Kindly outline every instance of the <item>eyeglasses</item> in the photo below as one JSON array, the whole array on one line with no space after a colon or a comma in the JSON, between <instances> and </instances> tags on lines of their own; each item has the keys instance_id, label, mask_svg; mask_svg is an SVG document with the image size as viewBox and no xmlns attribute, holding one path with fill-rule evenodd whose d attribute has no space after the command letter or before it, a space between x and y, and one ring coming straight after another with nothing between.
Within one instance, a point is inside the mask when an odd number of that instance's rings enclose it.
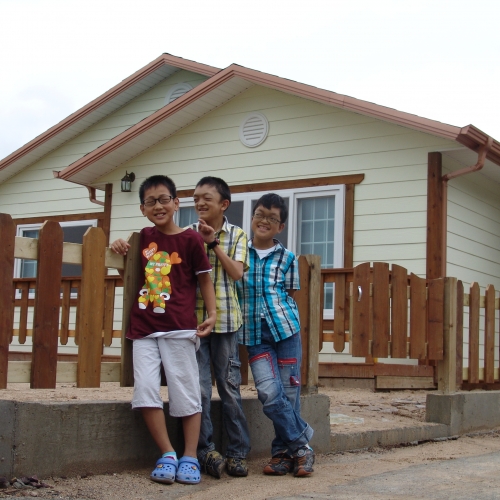
<instances>
[{"instance_id":1,"label":"eyeglasses","mask_svg":"<svg viewBox=\"0 0 500 500\"><path fill-rule=\"evenodd\" d=\"M258 221L266 220L270 223L273 224L277 224L281 223L281 221L275 218L256 213L252 216Z\"/></svg>"},{"instance_id":2,"label":"eyeglasses","mask_svg":"<svg viewBox=\"0 0 500 500\"><path fill-rule=\"evenodd\" d=\"M158 202L162 205L166 205L175 197L167 195L163 195L158 198L149 198L145 200L143 200L143 205L147 207L152 207L156 205L156 202Z\"/></svg>"}]
</instances>

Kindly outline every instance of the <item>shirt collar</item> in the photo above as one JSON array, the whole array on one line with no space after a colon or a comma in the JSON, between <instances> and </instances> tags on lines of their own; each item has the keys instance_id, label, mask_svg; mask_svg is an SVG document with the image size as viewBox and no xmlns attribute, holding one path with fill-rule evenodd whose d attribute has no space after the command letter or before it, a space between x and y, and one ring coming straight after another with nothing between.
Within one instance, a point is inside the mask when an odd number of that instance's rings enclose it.
<instances>
[{"instance_id":1,"label":"shirt collar","mask_svg":"<svg viewBox=\"0 0 500 500\"><path fill-rule=\"evenodd\" d=\"M273 239L273 241L275 245L275 247L273 251L275 251L279 248L280 250L285 248L277 239ZM253 245L253 238L248 241L248 247L253 249L256 250Z\"/></svg>"}]
</instances>

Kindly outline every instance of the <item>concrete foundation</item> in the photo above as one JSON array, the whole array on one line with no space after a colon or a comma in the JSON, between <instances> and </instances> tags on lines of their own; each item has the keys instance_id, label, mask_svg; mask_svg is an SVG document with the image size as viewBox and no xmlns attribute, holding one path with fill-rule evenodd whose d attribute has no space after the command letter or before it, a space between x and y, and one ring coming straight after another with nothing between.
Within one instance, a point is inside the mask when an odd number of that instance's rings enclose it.
<instances>
[{"instance_id":1,"label":"concrete foundation","mask_svg":"<svg viewBox=\"0 0 500 500\"><path fill-rule=\"evenodd\" d=\"M130 410L130 403L102 402L83 402L47 403L0 401L0 476L10 477L36 474L40 477L111 472L140 467L154 463L158 457L158 449L150 436L140 413ZM316 430L311 443L318 453L330 452L329 398L324 395L309 395L301 397L302 417ZM271 442L274 435L272 423L263 413L261 403L256 399L243 399L243 407L249 423L252 448L249 457L269 455ZM183 440L181 420L168 417L168 403L165 408L169 434L174 447L181 455L183 447ZM222 451L226 448L222 438L221 402L215 399L212 403L212 420L214 424L214 441L218 450Z\"/></svg>"},{"instance_id":2,"label":"concrete foundation","mask_svg":"<svg viewBox=\"0 0 500 500\"><path fill-rule=\"evenodd\" d=\"M426 421L444 424L449 428L449 435L458 435L469 432L478 430L489 429L500 426L500 391L486 391L482 392L464 392L449 394L431 393L427 394Z\"/></svg>"}]
</instances>

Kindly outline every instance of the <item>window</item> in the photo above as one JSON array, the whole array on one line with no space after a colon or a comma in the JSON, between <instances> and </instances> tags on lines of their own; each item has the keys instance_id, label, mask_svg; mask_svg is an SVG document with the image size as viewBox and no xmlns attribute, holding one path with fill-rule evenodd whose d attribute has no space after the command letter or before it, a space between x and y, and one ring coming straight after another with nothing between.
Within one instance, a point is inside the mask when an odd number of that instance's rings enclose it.
<instances>
[{"instance_id":1,"label":"window","mask_svg":"<svg viewBox=\"0 0 500 500\"><path fill-rule=\"evenodd\" d=\"M82 243L84 235L88 228L97 226L97 220L86 221L61 222L60 224L63 230L63 241L73 243ZM36 277L37 267L37 260L16 259L15 270L15 277L20 278L27 278ZM37 238L42 224L33 224L29 225L20 225L17 229L17 235L22 237L33 238ZM62 276L81 276L81 266L76 264L63 264L62 269Z\"/></svg>"},{"instance_id":2,"label":"window","mask_svg":"<svg viewBox=\"0 0 500 500\"><path fill-rule=\"evenodd\" d=\"M344 209L345 185L279 190L274 191L284 198L289 208L289 214L285 229L276 237L282 244L293 251L296 255L305 254L313 254L320 255L322 268L334 268L343 267ZM226 214L229 221L243 228L251 238L251 216L256 201L268 191L236 194L232 195L232 202ZM197 220L193 199L184 197L180 200L179 219L179 225L183 227ZM333 284L325 284L325 318L333 319Z\"/></svg>"}]
</instances>

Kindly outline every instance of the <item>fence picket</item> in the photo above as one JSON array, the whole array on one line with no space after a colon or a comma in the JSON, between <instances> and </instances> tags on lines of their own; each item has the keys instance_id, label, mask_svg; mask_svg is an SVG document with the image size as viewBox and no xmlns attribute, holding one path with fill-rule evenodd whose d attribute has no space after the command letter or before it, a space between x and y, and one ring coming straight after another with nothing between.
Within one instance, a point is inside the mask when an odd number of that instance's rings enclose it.
<instances>
[{"instance_id":1,"label":"fence picket","mask_svg":"<svg viewBox=\"0 0 500 500\"><path fill-rule=\"evenodd\" d=\"M23 345L25 344L27 335L28 310L29 304L29 297L30 283L26 282L22 282L20 286L19 292L21 293L20 302L19 330L18 335L18 342Z\"/></svg>"},{"instance_id":2,"label":"fence picket","mask_svg":"<svg viewBox=\"0 0 500 500\"><path fill-rule=\"evenodd\" d=\"M113 333L113 329L115 293L115 280L106 280L105 287L105 298L104 313L103 324L104 336L103 340L104 346L109 347L112 343Z\"/></svg>"},{"instance_id":3,"label":"fence picket","mask_svg":"<svg viewBox=\"0 0 500 500\"><path fill-rule=\"evenodd\" d=\"M495 289L493 285L487 285L485 293L485 326L484 331L485 331L484 354L484 383L494 383L494 352L495 330Z\"/></svg>"},{"instance_id":4,"label":"fence picket","mask_svg":"<svg viewBox=\"0 0 500 500\"><path fill-rule=\"evenodd\" d=\"M100 387L103 318L104 314L105 266L105 248L106 238L102 229L93 227L87 230L83 238L82 253L82 271L80 295L81 295L79 321L79 328L80 342L78 352L77 379L77 387Z\"/></svg>"},{"instance_id":5,"label":"fence picket","mask_svg":"<svg viewBox=\"0 0 500 500\"><path fill-rule=\"evenodd\" d=\"M426 345L426 321L427 315L426 280L411 273L410 280L410 358L415 359L423 360L427 358Z\"/></svg>"},{"instance_id":6,"label":"fence picket","mask_svg":"<svg viewBox=\"0 0 500 500\"><path fill-rule=\"evenodd\" d=\"M480 292L478 283L474 282L470 285L469 306L469 360L468 383L479 383L479 320L480 298Z\"/></svg>"},{"instance_id":7,"label":"fence picket","mask_svg":"<svg viewBox=\"0 0 500 500\"><path fill-rule=\"evenodd\" d=\"M298 258L298 267L300 283L300 290L296 293L295 297L299 312L301 331L300 331L302 347L302 359L307 360L307 340L310 333L309 330L309 294L310 272L309 266L307 260L301 256ZM307 377L307 367L304 361L301 365L301 380L303 384Z\"/></svg>"},{"instance_id":8,"label":"fence picket","mask_svg":"<svg viewBox=\"0 0 500 500\"><path fill-rule=\"evenodd\" d=\"M392 351L391 356L394 358L406 358L407 352L407 336L408 314L407 281L407 269L393 263L392 267L391 290L392 299L391 300L391 321L392 325L391 332L391 341Z\"/></svg>"},{"instance_id":9,"label":"fence picket","mask_svg":"<svg viewBox=\"0 0 500 500\"><path fill-rule=\"evenodd\" d=\"M70 304L71 296L71 282L67 280L62 282L61 320L60 331L60 341L61 345L66 345L68 341L69 331Z\"/></svg>"},{"instance_id":10,"label":"fence picket","mask_svg":"<svg viewBox=\"0 0 500 500\"><path fill-rule=\"evenodd\" d=\"M335 277L335 288L334 311L334 318L333 322L334 338L333 340L335 352L343 352L345 348L345 325L346 315L345 317L346 309L346 274L342 274Z\"/></svg>"},{"instance_id":11,"label":"fence picket","mask_svg":"<svg viewBox=\"0 0 500 500\"><path fill-rule=\"evenodd\" d=\"M463 329L464 307L464 287L462 281L458 280L457 285L457 330L457 338L456 355L457 361L456 376L456 380L457 388L460 389L462 385L463 381Z\"/></svg>"},{"instance_id":12,"label":"fence picket","mask_svg":"<svg viewBox=\"0 0 500 500\"><path fill-rule=\"evenodd\" d=\"M353 315L351 336L352 356L366 357L370 355L369 348L370 333L369 328L370 323L369 319L370 299L370 263L366 262L357 266L354 270L353 283L353 292L352 301Z\"/></svg>"},{"instance_id":13,"label":"fence picket","mask_svg":"<svg viewBox=\"0 0 500 500\"><path fill-rule=\"evenodd\" d=\"M372 353L374 358L387 358L389 354L390 326L389 320L390 308L389 273L389 264L376 261L373 265L373 336Z\"/></svg>"},{"instance_id":14,"label":"fence picket","mask_svg":"<svg viewBox=\"0 0 500 500\"><path fill-rule=\"evenodd\" d=\"M15 293L12 280L14 268L15 233L16 229L15 225L10 215L6 214L0 214L0 239L1 243L0 248L0 322L0 389L5 389L7 386L7 379L8 357L9 345L11 341L14 316L14 303Z\"/></svg>"},{"instance_id":15,"label":"fence picket","mask_svg":"<svg viewBox=\"0 0 500 500\"><path fill-rule=\"evenodd\" d=\"M57 356L61 278L63 243L63 231L59 223L52 221L46 221L42 226L39 233L37 256L37 283L35 297L33 328L33 345L30 384L31 388L55 388L56 384Z\"/></svg>"},{"instance_id":16,"label":"fence picket","mask_svg":"<svg viewBox=\"0 0 500 500\"><path fill-rule=\"evenodd\" d=\"M429 360L443 360L444 308L444 280L440 278L428 281L428 304L427 327L427 333L428 351L427 355Z\"/></svg>"}]
</instances>

